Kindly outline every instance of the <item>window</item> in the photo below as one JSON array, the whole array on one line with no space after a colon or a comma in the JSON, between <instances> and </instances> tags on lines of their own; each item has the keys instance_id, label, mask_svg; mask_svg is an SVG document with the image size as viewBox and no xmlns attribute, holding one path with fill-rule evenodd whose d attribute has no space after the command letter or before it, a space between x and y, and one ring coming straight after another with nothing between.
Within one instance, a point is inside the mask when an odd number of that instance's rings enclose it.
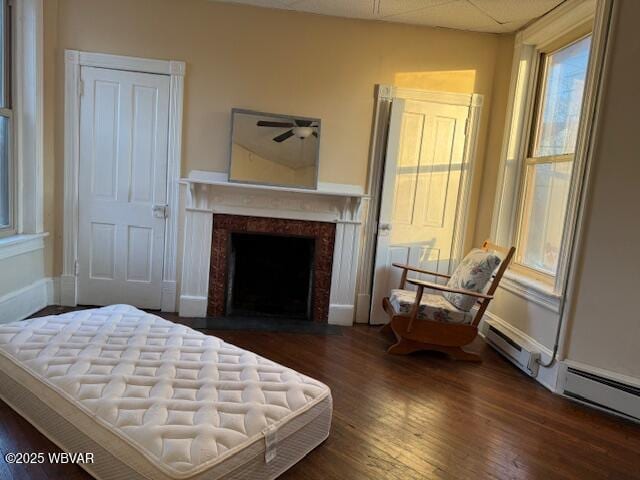
<instances>
[{"instance_id":1,"label":"window","mask_svg":"<svg viewBox=\"0 0 640 480\"><path fill-rule=\"evenodd\" d=\"M524 176L517 237L517 263L541 277L552 280L557 271L562 241L581 111L588 65L591 37L587 36L552 52L541 54L532 125L524 168Z\"/></svg>"},{"instance_id":2,"label":"window","mask_svg":"<svg viewBox=\"0 0 640 480\"><path fill-rule=\"evenodd\" d=\"M11 230L13 222L12 196L13 184L11 153L12 123L11 96L11 33L10 22L11 16L9 0L0 0L0 121L0 234Z\"/></svg>"}]
</instances>

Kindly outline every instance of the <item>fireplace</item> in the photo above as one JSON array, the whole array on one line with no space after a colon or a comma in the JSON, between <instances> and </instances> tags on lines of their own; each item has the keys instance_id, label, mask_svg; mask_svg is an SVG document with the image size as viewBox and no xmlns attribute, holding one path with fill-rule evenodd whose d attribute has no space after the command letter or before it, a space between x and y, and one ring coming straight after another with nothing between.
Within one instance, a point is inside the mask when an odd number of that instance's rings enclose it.
<instances>
[{"instance_id":1,"label":"fireplace","mask_svg":"<svg viewBox=\"0 0 640 480\"><path fill-rule=\"evenodd\" d=\"M363 303L363 315L368 311L367 299L356 295L361 229L361 209L367 202L359 186L319 182L317 190L245 184L228 182L227 174L217 172L191 171L188 177L180 180L185 190L185 205L183 249L181 256L181 278L179 286L179 314L184 317L223 316L227 314L227 292L232 233L284 236L313 239L314 245L311 290L311 317L313 321L341 325L351 325L354 321L356 298ZM165 263L165 275L170 279L173 262ZM178 254L169 242L167 256L176 258ZM169 294L174 286L166 280L162 286ZM175 231L166 234L176 235Z\"/></svg>"},{"instance_id":2,"label":"fireplace","mask_svg":"<svg viewBox=\"0 0 640 480\"><path fill-rule=\"evenodd\" d=\"M228 258L228 275L226 293L226 315L282 317L292 319L311 320L312 310L313 276L315 239L306 237L241 233L231 233L230 252Z\"/></svg>"},{"instance_id":3,"label":"fireplace","mask_svg":"<svg viewBox=\"0 0 640 480\"><path fill-rule=\"evenodd\" d=\"M225 316L266 316L274 318L301 319L326 323L328 318L335 235L335 224L326 222L217 214L213 214L213 218L207 315L216 317Z\"/></svg>"}]
</instances>

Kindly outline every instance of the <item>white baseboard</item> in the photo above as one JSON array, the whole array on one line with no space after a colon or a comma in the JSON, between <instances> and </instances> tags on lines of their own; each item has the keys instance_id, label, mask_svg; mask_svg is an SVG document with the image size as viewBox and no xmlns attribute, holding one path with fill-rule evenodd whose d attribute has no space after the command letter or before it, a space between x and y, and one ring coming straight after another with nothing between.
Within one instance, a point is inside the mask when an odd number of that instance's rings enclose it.
<instances>
[{"instance_id":1,"label":"white baseboard","mask_svg":"<svg viewBox=\"0 0 640 480\"><path fill-rule=\"evenodd\" d=\"M207 297L201 296L196 296L180 295L179 314L181 317L194 318L198 318L205 317L207 310Z\"/></svg>"},{"instance_id":2,"label":"white baseboard","mask_svg":"<svg viewBox=\"0 0 640 480\"><path fill-rule=\"evenodd\" d=\"M50 234L46 233L40 233L38 234L24 234L14 235L0 239L0 260L2 260L35 251L44 249L44 239Z\"/></svg>"},{"instance_id":3,"label":"white baseboard","mask_svg":"<svg viewBox=\"0 0 640 480\"><path fill-rule=\"evenodd\" d=\"M0 297L0 323L6 323L21 320L44 308L49 305L56 304L59 296L59 281L55 278L43 278L25 287Z\"/></svg>"},{"instance_id":4,"label":"white baseboard","mask_svg":"<svg viewBox=\"0 0 640 480\"><path fill-rule=\"evenodd\" d=\"M51 280L46 284L47 288L47 306L52 305L60 305L60 277L53 277L45 280Z\"/></svg>"},{"instance_id":5,"label":"white baseboard","mask_svg":"<svg viewBox=\"0 0 640 480\"><path fill-rule=\"evenodd\" d=\"M334 325L349 326L353 325L354 313L354 305L347 305L331 304L329 307L328 323Z\"/></svg>"},{"instance_id":6,"label":"white baseboard","mask_svg":"<svg viewBox=\"0 0 640 480\"><path fill-rule=\"evenodd\" d=\"M553 353L552 350L542 344L532 337L512 325L503 319L492 313L486 312L479 326L479 334L484 338L487 329L489 325L495 328L518 344L525 346L528 350L540 353L541 360L544 364L549 362ZM551 367L546 367L540 366L535 380L553 392L557 392L557 386L559 366L559 362L555 362Z\"/></svg>"},{"instance_id":7,"label":"white baseboard","mask_svg":"<svg viewBox=\"0 0 640 480\"><path fill-rule=\"evenodd\" d=\"M77 284L78 278L73 275L63 275L57 280L59 287L57 291L59 292L54 303L65 306L77 306ZM163 281L162 288L161 311L166 312L176 312L177 285L175 281Z\"/></svg>"}]
</instances>

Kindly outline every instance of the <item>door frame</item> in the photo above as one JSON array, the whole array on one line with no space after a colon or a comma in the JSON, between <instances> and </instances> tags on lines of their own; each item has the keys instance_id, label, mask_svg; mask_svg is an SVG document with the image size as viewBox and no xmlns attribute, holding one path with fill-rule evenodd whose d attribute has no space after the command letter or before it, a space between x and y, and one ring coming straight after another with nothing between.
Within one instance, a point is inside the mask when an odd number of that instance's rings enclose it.
<instances>
[{"instance_id":1,"label":"door frame","mask_svg":"<svg viewBox=\"0 0 640 480\"><path fill-rule=\"evenodd\" d=\"M384 176L391 105L394 99L416 100L469 107L469 112L465 142L464 166L461 187L460 211L457 215L452 249L454 265L462 258L465 238L468 228L469 203L474 173L480 122L484 98L482 94L470 94L430 91L397 87L390 85L379 84L375 86L375 98L367 189L368 199L364 209L362 249L359 263L355 323L369 323L370 319L378 225L382 188Z\"/></svg>"},{"instance_id":2,"label":"door frame","mask_svg":"<svg viewBox=\"0 0 640 480\"><path fill-rule=\"evenodd\" d=\"M166 221L163 261L161 302L161 311L176 312L177 284L177 263L179 184L181 161L182 132L185 62L180 61L149 59L65 49L64 152L63 271L60 281L60 304L67 306L77 306L78 284L79 184L80 112L80 99L83 87L81 83L81 67L85 66L163 75L169 76L170 81L168 141L167 194L168 213Z\"/></svg>"}]
</instances>

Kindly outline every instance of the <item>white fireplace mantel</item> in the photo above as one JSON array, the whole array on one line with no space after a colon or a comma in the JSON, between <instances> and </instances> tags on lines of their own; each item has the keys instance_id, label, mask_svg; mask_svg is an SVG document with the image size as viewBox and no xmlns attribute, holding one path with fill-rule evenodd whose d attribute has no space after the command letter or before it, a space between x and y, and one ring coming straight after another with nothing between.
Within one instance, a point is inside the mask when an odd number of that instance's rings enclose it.
<instances>
[{"instance_id":1,"label":"white fireplace mantel","mask_svg":"<svg viewBox=\"0 0 640 480\"><path fill-rule=\"evenodd\" d=\"M359 222L361 201L365 198L360 187L341 184L320 184L316 190L287 187L228 182L227 174L215 172L192 171L187 178L181 179L180 183L188 187L185 207L187 211L204 211L221 214L227 213L232 214L333 222Z\"/></svg>"},{"instance_id":2,"label":"white fireplace mantel","mask_svg":"<svg viewBox=\"0 0 640 480\"><path fill-rule=\"evenodd\" d=\"M201 317L206 316L213 219L213 214L225 214L329 222L336 224L336 233L333 262L329 314L329 324L351 325L353 321L361 220L361 206L366 197L359 186L320 183L315 190L274 186L237 183L229 182L225 173L198 171L192 171L187 178L181 179L180 183L186 187L185 218L181 292L179 310L181 317Z\"/></svg>"}]
</instances>

